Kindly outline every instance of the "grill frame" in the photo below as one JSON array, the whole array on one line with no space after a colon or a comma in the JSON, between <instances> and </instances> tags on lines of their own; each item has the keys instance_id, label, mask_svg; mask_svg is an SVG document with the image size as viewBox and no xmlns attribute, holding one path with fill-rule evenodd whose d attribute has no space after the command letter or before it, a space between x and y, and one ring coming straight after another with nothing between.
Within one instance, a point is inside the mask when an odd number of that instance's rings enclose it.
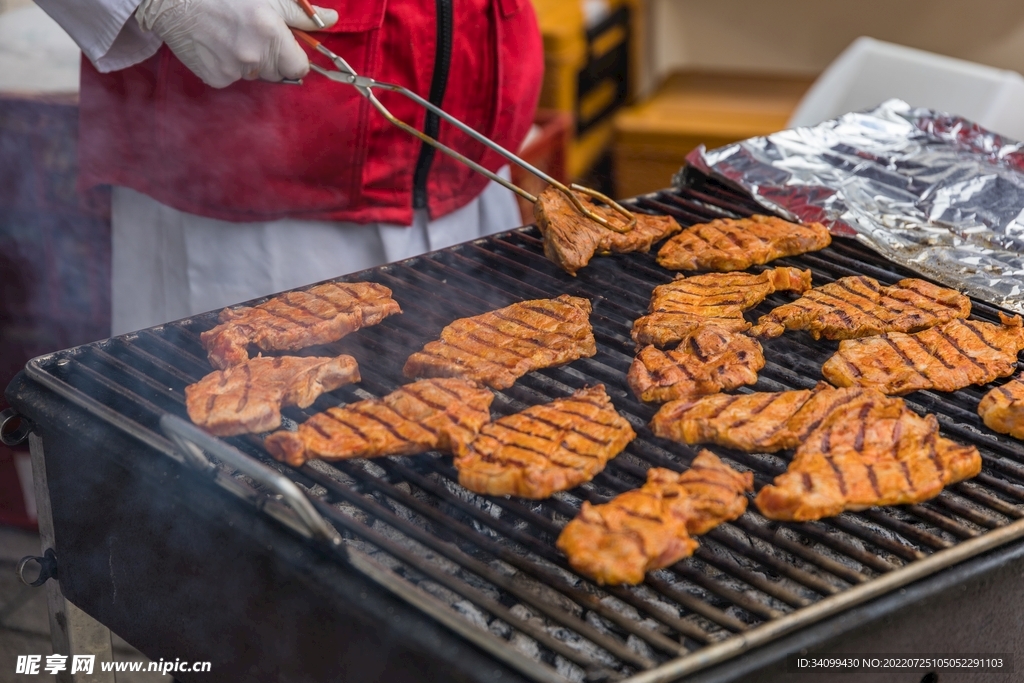
<instances>
[{"instance_id":1,"label":"grill frame","mask_svg":"<svg viewBox=\"0 0 1024 683\"><path fill-rule=\"evenodd\" d=\"M907 550L898 543L887 543L875 540L876 544L880 544L883 550L887 550L894 554L902 554L905 560L916 560L899 569L889 571L881 576L861 583L836 594L831 597L825 597L813 603L811 607L804 607L785 616L779 617L774 614L780 610L770 604L766 605L757 601L745 600L743 595L730 595L733 604L768 621L749 630L743 630L735 624L735 618L732 623L727 619L728 615L724 615L712 605L702 605L692 602L686 603L685 596L679 596L688 607L703 614L719 621L719 626L724 626L728 629L730 623L735 631L744 631L726 640L709 645L682 657L668 660L657 667L653 667L642 673L639 673L625 679L637 683L648 683L655 681L671 680L677 677L732 657L757 645L767 643L781 635L846 609L851 606L890 592L895 588L929 575L940 569L970 557L977 555L995 547L1009 542L1024 535L1024 512L1018 507L1013 509L1011 504L1003 501L1005 507L1003 511L1008 514L1014 513L1019 519L1007 525L997 526L994 530L983 533L932 554L925 559L917 559L914 553ZM25 370L28 377L51 390L56 394L78 405L91 413L105 423L115 427L146 444L150 448L155 449L180 461L180 457L167 440L160 436L152 429L139 428L137 424L126 419L124 415L114 412L107 406L98 402L93 398L79 392L59 379L54 371L62 361L67 363L76 362L76 355L92 353L106 354L104 345L109 346L128 342L113 340L108 340L42 357L31 361ZM712 184L706 187L700 187L699 182L697 187L684 191L688 198L684 201L675 195L664 192L639 198L629 203L635 208L646 210L662 211L675 214L685 222L694 222L721 215L749 213L756 208L749 198L743 197L726 188ZM538 243L534 233L532 237L529 228L506 234L465 245L397 264L352 275L342 279L349 280L370 279L381 281L378 277L386 280L390 278L410 278L418 282L421 275L410 275L410 271L415 272L416 265L449 258L457 261L465 257L458 255L459 249L473 250L483 245L506 244L532 244L533 248L532 257L537 258ZM523 407L524 402L520 400L524 395L536 395L540 393L536 386L552 391L552 387L561 391L567 387L572 388L567 382L573 379L580 380L579 373L565 370L558 370L549 372L535 373L527 379L521 381L526 387L525 391L508 390L512 397L501 395L495 400L506 412ZM777 602L788 603L790 607L800 604L801 597L790 590L780 590L777 586L773 589L770 581L757 579L757 572L745 571L744 567L729 566L726 561L710 552L698 553L698 559L706 563L705 567L709 566L713 569L742 576L747 580L748 584L756 590L760 589L764 595L768 596ZM254 489L245 485L236 478L229 476L221 471L217 476L218 484L228 489L233 495L247 500L258 507L267 511L274 518L295 530L301 528L287 509L274 500L259 496ZM623 355L622 349L624 341L621 334L616 334L615 325L611 323L614 315L622 316L627 305L608 300L603 298L595 308L595 332L597 333L599 345L607 347L618 347L618 354ZM649 297L649 289L656 285L668 280L673 275L665 271L655 270L650 266L651 257L628 256L613 259L623 265L624 277L637 277L636 272L649 279L646 284ZM578 289L588 286L580 282L585 282L589 275L587 270L581 271L579 280L572 280L550 265L546 272L542 269L538 271L545 281L553 280L564 286L559 291L593 298L594 292L582 292ZM648 447L644 454L648 463L657 464L675 464L678 468L685 460L685 456L680 456L680 452L690 451L695 454L695 450L672 446L665 448L656 448L652 450ZM924 542L941 547L944 539L931 531L923 532L909 524L904 523L898 519L894 519L883 514L881 520L877 519L873 521L896 528L902 533L914 536ZM450 309L456 309L454 316L471 315L512 301L498 302L493 300L494 293L486 293L476 303L478 309L474 310L467 306L466 300L457 301ZM144 335L160 334L162 330L186 327L208 329L213 323L213 314L207 314L175 323L142 333ZM901 269L883 264L879 264L876 258L876 263L862 262L855 263L860 271L868 270L865 274L872 275L883 274L879 279L888 282L892 281L895 273L907 273ZM855 555L868 570L885 571L890 570L886 561L875 558L869 553L862 552L858 555L855 548L846 547L843 551L848 555ZM793 385L806 386L809 380L807 376L792 373L788 376L778 369L770 371L765 372L762 376L773 375L766 378L766 384L773 382L777 385L779 377L791 382ZM687 580L701 587L701 581L705 581L704 589L709 585L714 586L709 590L720 595L724 592L728 595L728 587L724 588L706 577L702 578L700 570L691 570L687 572L684 567L683 573ZM862 571L858 577L856 572L835 563L829 564L828 558L819 557L815 560L820 564L829 568L835 574L844 575L848 582L858 583L864 575ZM976 434L953 423L948 419L944 420L940 419L943 423L943 433L949 436L963 440L965 433L977 439L981 436L990 436L981 432ZM858 249L847 246L836 248L831 256L847 266L854 262ZM384 392L386 381L378 377L374 377L375 372L368 372L368 378L364 384L372 388L377 387L371 394L378 395ZM285 469L292 478L306 484L318 484L323 485L329 483L323 479L309 476L309 473L301 474ZM420 345L433 338L430 334L422 329L428 324L419 319L411 320L411 327L420 329L417 338ZM1024 452L1021 448L1008 439L999 437L989 440L996 444L1002 444L1004 452L1011 452L1016 451L1018 455ZM946 528L939 529L954 535L958 534L970 536L970 532L974 530L960 523L956 525L946 524ZM821 260L820 254L794 259L785 259L772 265L799 265L803 261L810 261ZM638 476L635 463L621 462L610 469L621 468L627 476L632 475L635 480ZM722 533L713 532L710 536L716 547L735 543L735 539L729 539ZM506 280L510 277L507 272L483 270L482 273L495 281ZM920 410L936 400L930 395L910 401L912 405ZM851 534L864 531L847 520L838 523L840 530ZM551 292L545 292L534 285L530 284L519 298L529 298L534 295L529 292L533 291L538 295L551 295ZM810 527L806 528L802 525L798 525L807 533L821 541L829 540L829 534L820 530L814 532ZM595 369L592 364L601 365L598 361L577 361L589 369L592 377L594 373L608 374L608 371L600 368ZM990 319L994 316L995 308L975 303L976 310L980 307L984 316ZM416 470L408 468L402 463L392 463L387 469L408 470L407 476L416 474ZM331 399L322 399L306 412L311 413L325 406L323 401L327 400L329 405L337 402L337 398ZM677 633L697 639L700 637L698 631L693 631L688 634L683 631L684 626L676 623ZM749 522L744 525L743 519L736 523L748 532L756 534L757 530ZM432 321L438 331L443 324L450 322L453 317L449 316L444 320L439 320ZM346 394L350 397L363 397L355 390L347 389L336 393ZM606 619L615 619L607 610L602 612L599 606L594 610ZM734 457L742 464L748 464L752 459L741 457L729 452L730 457ZM663 647L669 647L656 635L648 634L649 639L656 641ZM621 413L623 400L622 396L612 395ZM607 594L620 596L629 590L608 590ZM322 513L331 514L333 509L321 503L320 508ZM708 208L707 204L717 204L726 206L725 210ZM155 384L155 379L151 377L146 377L139 380L145 383ZM372 337L376 334L371 329L357 334ZM507 260L502 262L505 268L515 271L515 264L510 265ZM397 316L395 325L402 328L401 319L409 315L407 312L406 316ZM522 670L521 662L517 665L513 656L508 662ZM633 418L634 426L637 427L638 416L630 412L629 417ZM772 362L770 349L766 344L766 356L771 364ZM818 584L819 592L827 592L827 585ZM999 465L1011 469L1014 463L1008 461ZM984 522L983 516L975 514L974 522ZM596 261L591 268L598 269L602 267L601 261ZM960 513L971 515L970 509L961 507ZM938 513L931 512L933 521L939 521ZM663 586L658 590L671 593L670 587ZM434 296L428 291L420 289L426 297ZM1024 499L1021 492L1016 492L1019 501ZM503 506L515 508L516 503L508 503ZM771 389L771 386L763 386L759 384L758 389ZM547 393L548 399L561 394ZM469 277L464 274L460 275L455 271L455 277ZM625 342L631 347L627 332ZM638 299L635 293L631 295L634 302ZM784 566L776 566L774 569L785 570ZM799 549L794 546L788 549L795 552ZM623 376L620 380L620 384L624 386L624 371ZM396 293L396 297L404 304L404 300ZM444 267L440 267L439 272L447 272ZM815 283L820 284L821 280L816 276ZM168 353L173 355L174 349L167 349ZM714 448L720 454L726 450ZM179 354L185 355L185 351L178 349ZM956 427L955 431L950 433L950 427ZM372 482L364 477L362 480L364 484L368 481ZM398 362L399 366L404 359L404 355ZM521 511L517 514L526 515L526 511ZM97 381L102 385L102 375ZM872 512L864 515L870 519ZM387 326L387 322L381 326L382 330ZM591 498L597 503L600 498ZM332 518L335 523L340 521L336 518ZM637 315L636 311L632 311L633 317ZM157 387L149 387L155 392ZM931 509L926 507L921 509L926 511ZM485 299L484 296L490 296L492 299ZM501 654L491 651L492 655ZM344 340L339 346L345 346ZM771 558L760 558L766 561ZM209 372L208 367L203 372ZM486 304L486 308L479 308ZM385 331L380 335L387 335ZM702 543L707 546L708 541ZM389 273L398 273L390 276ZM532 605L537 608L541 605ZM815 275L819 276L816 269ZM443 280L446 285L448 280ZM1019 477L1023 482L1024 477ZM675 457L681 458L675 461ZM596 675L595 680L600 678ZM986 460L987 465L991 464Z\"/></svg>"}]
</instances>

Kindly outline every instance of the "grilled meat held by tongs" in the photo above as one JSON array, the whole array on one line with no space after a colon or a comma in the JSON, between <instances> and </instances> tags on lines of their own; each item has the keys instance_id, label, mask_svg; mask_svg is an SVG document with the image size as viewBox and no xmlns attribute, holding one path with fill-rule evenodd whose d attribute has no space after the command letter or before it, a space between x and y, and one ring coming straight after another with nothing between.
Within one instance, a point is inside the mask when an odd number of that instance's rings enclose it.
<instances>
[{"instance_id":1,"label":"grilled meat held by tongs","mask_svg":"<svg viewBox=\"0 0 1024 683\"><path fill-rule=\"evenodd\" d=\"M199 336L213 366L221 370L248 360L247 346L254 344L263 351L294 350L335 341L358 329L376 324L389 315L401 313L400 305L391 297L391 290L379 284L331 282L316 286L304 291L294 291L282 294L254 307L225 308L220 314L220 324Z\"/></svg>"},{"instance_id":2,"label":"grilled meat held by tongs","mask_svg":"<svg viewBox=\"0 0 1024 683\"><path fill-rule=\"evenodd\" d=\"M544 252L547 257L572 275L585 266L595 254L638 252L647 253L653 244L680 231L680 227L673 217L635 214L636 223L631 230L624 232L609 230L580 213L561 191L550 186L539 195L534 206L534 213L537 224L544 238ZM577 193L578 199L593 211L606 216L608 220L616 220L616 212L585 195Z\"/></svg>"},{"instance_id":3,"label":"grilled meat held by tongs","mask_svg":"<svg viewBox=\"0 0 1024 683\"><path fill-rule=\"evenodd\" d=\"M669 241L659 250L657 260L660 265L671 270L707 270L724 272L741 270L779 258L819 250L829 245L831 241L829 230L819 223L804 225L791 223L779 218L761 215L741 219L719 219L691 226Z\"/></svg>"},{"instance_id":4,"label":"grilled meat held by tongs","mask_svg":"<svg viewBox=\"0 0 1024 683\"><path fill-rule=\"evenodd\" d=\"M744 311L755 306L775 291L792 291L801 293L811 288L811 271L786 267L765 270L760 274L736 273L712 273L688 277L680 277L653 290L648 314L635 321L632 332L632 339L641 345L652 344L661 348L680 341L694 329L705 324L711 324L724 329L737 332L748 330L752 326L743 317Z\"/></svg>"},{"instance_id":5,"label":"grilled meat held by tongs","mask_svg":"<svg viewBox=\"0 0 1024 683\"><path fill-rule=\"evenodd\" d=\"M458 440L453 446L456 454L455 465L459 472L459 483L469 490L486 495L512 495L543 500L555 492L569 489L588 481L602 471L607 461L618 455L636 436L628 422L617 413L602 385L579 390L569 397L534 406L485 425L475 439L468 441Z\"/></svg>"},{"instance_id":6,"label":"grilled meat held by tongs","mask_svg":"<svg viewBox=\"0 0 1024 683\"><path fill-rule=\"evenodd\" d=\"M687 398L728 390L757 381L757 373L765 364L761 346L756 340L742 333L734 332L708 324L692 330L674 350L662 351L653 346L646 346L639 351L627 374L627 380L634 393L643 401L658 402Z\"/></svg>"},{"instance_id":7,"label":"grilled meat held by tongs","mask_svg":"<svg viewBox=\"0 0 1024 683\"><path fill-rule=\"evenodd\" d=\"M280 426L282 406L308 407L323 393L360 380L357 362L350 356L342 355L335 358L303 357L255 357L233 367L208 374L198 382L185 388L186 406L190 419L197 425L218 436L228 436L272 430Z\"/></svg>"},{"instance_id":8,"label":"grilled meat held by tongs","mask_svg":"<svg viewBox=\"0 0 1024 683\"><path fill-rule=\"evenodd\" d=\"M756 337L777 338L787 329L800 329L808 331L814 339L824 338L832 340L857 338L889 332L915 332L957 318L967 318L971 309L970 299L956 291L913 278L902 280L892 286L884 287L875 280L865 276L848 276L811 290L795 301L779 307L759 319L752 332Z\"/></svg>"},{"instance_id":9,"label":"grilled meat held by tongs","mask_svg":"<svg viewBox=\"0 0 1024 683\"><path fill-rule=\"evenodd\" d=\"M562 365L582 357L596 355L596 345L589 319L591 308L590 300L561 294L558 298L525 301L473 317L456 320L441 331L440 339L428 343L421 352L412 353L402 370L407 377L460 377L477 381L496 389L509 388L520 377L534 370Z\"/></svg>"},{"instance_id":10,"label":"grilled meat held by tongs","mask_svg":"<svg viewBox=\"0 0 1024 683\"><path fill-rule=\"evenodd\" d=\"M693 553L699 545L691 536L706 533L721 523L735 519L743 514L747 506L746 492L752 490L753 474L736 472L708 450L703 450L694 460L690 469L681 474L667 469L655 468L648 470L646 484L640 488L623 493L605 504L593 506L584 501L579 515L565 526L556 544L567 556L572 567L602 584L639 584L646 572L669 566Z\"/></svg>"},{"instance_id":11,"label":"grilled meat held by tongs","mask_svg":"<svg viewBox=\"0 0 1024 683\"><path fill-rule=\"evenodd\" d=\"M978 414L989 428L996 432L1008 434L1018 439L1024 439L1024 375L1020 375L1012 380L988 392L981 400L978 407Z\"/></svg>"},{"instance_id":12,"label":"grilled meat held by tongs","mask_svg":"<svg viewBox=\"0 0 1024 683\"><path fill-rule=\"evenodd\" d=\"M838 350L822 367L822 375L835 385L872 387L891 395L902 395L918 390L954 391L972 384L984 384L1012 374L1016 368L1017 355L1024 347L1024 329L1020 316L1011 317L1000 314L1003 326L975 320L953 320L914 334L888 333L878 336L841 342Z\"/></svg>"},{"instance_id":13,"label":"grilled meat held by tongs","mask_svg":"<svg viewBox=\"0 0 1024 683\"><path fill-rule=\"evenodd\" d=\"M371 399L332 408L311 417L295 432L279 431L265 438L265 446L274 457L293 466L299 466L311 459L337 460L362 457L369 458L390 455L411 455L432 450L450 451L453 440L470 441L484 424L490 420L489 408L494 396L490 391L471 382L458 379L429 379L405 385L379 399Z\"/></svg>"}]
</instances>

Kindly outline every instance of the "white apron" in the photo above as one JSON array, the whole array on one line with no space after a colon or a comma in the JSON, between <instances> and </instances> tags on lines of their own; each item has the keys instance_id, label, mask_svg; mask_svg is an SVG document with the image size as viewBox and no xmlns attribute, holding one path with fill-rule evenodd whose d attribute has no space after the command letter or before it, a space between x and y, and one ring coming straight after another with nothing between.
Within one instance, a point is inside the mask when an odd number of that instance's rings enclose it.
<instances>
[{"instance_id":1,"label":"white apron","mask_svg":"<svg viewBox=\"0 0 1024 683\"><path fill-rule=\"evenodd\" d=\"M124 187L112 188L112 335L122 334L406 258L516 227L522 223L514 194L492 181L476 199L457 211L428 223L425 210L415 211L413 226L282 219L268 222L234 223L188 214L162 204L145 195ZM498 173L508 179L508 167Z\"/></svg>"}]
</instances>

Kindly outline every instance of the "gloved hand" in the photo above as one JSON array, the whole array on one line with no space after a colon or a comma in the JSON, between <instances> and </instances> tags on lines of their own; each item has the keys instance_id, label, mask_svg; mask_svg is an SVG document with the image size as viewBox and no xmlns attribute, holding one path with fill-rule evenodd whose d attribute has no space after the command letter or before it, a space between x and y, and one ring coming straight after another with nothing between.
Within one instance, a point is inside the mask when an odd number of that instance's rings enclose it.
<instances>
[{"instance_id":1,"label":"gloved hand","mask_svg":"<svg viewBox=\"0 0 1024 683\"><path fill-rule=\"evenodd\" d=\"M306 30L318 30L312 20L307 17L296 0L143 0L135 15L142 28L155 33L189 69L207 84L216 88L223 88L240 79L278 81L284 78L296 79L305 76L309 69L308 57L290 32L288 26ZM334 10L316 8L327 26L333 25L339 17Z\"/></svg>"}]
</instances>

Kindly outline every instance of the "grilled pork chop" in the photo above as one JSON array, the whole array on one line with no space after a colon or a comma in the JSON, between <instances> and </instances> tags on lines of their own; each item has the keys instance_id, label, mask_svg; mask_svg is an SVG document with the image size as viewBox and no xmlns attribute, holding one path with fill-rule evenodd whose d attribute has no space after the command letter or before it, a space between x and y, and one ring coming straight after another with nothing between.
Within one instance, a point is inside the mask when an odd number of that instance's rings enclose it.
<instances>
[{"instance_id":1,"label":"grilled pork chop","mask_svg":"<svg viewBox=\"0 0 1024 683\"><path fill-rule=\"evenodd\" d=\"M794 437L785 427L789 419L810 399L812 392L807 390L781 392L758 392L741 395L716 394L699 398L672 401L662 406L651 422L651 428L656 436L687 444L714 443L744 451L774 452L791 446Z\"/></svg>"},{"instance_id":2,"label":"grilled pork chop","mask_svg":"<svg viewBox=\"0 0 1024 683\"><path fill-rule=\"evenodd\" d=\"M918 331L958 318L967 318L971 309L970 300L954 290L938 286L919 279L904 279L892 286L883 287L874 279L864 276L848 276L811 290L795 301L779 307L759 319L752 332L755 336L766 338L778 337L787 329L806 329L814 339L846 339L869 336L891 331L906 332Z\"/></svg>"},{"instance_id":3,"label":"grilled pork chop","mask_svg":"<svg viewBox=\"0 0 1024 683\"><path fill-rule=\"evenodd\" d=\"M741 270L779 258L818 250L830 245L831 239L828 229L819 223L803 225L788 222L776 217L756 215L746 219L717 219L708 223L693 225L667 242L658 253L657 260L660 265L671 270L707 270L724 272Z\"/></svg>"},{"instance_id":4,"label":"grilled pork chop","mask_svg":"<svg viewBox=\"0 0 1024 683\"><path fill-rule=\"evenodd\" d=\"M912 334L892 332L869 338L842 341L837 352L822 367L823 376L837 386L856 386L873 387L887 394L900 395L920 390L954 391L972 384L984 384L1012 374L1016 367L1017 355L1024 347L1024 329L1021 317L1000 316L1004 326L973 320L952 320L941 325Z\"/></svg>"},{"instance_id":5,"label":"grilled pork chop","mask_svg":"<svg viewBox=\"0 0 1024 683\"><path fill-rule=\"evenodd\" d=\"M537 224L544 238L544 250L547 257L572 275L585 266L595 254L638 252L648 252L652 244L681 230L680 225L671 217L635 213L636 223L629 231L621 233L602 226L579 212L562 192L550 186L540 194L534 206L534 213ZM608 207L599 204L586 195L575 193L585 206L616 224L624 224L624 217Z\"/></svg>"},{"instance_id":6,"label":"grilled pork chop","mask_svg":"<svg viewBox=\"0 0 1024 683\"><path fill-rule=\"evenodd\" d=\"M457 320L442 329L439 340L430 342L420 351L409 357L402 372L408 377L460 377L477 381L496 389L509 388L521 376L534 370L561 365L583 357L596 355L596 344L589 321L591 305L587 299L562 294L558 298L525 301L477 316Z\"/></svg>"},{"instance_id":7,"label":"grilled pork chop","mask_svg":"<svg viewBox=\"0 0 1024 683\"><path fill-rule=\"evenodd\" d=\"M644 487L621 494L606 504L594 506L584 501L579 515L565 526L556 544L567 556L572 567L602 584L639 584L646 572L669 566L693 553L699 544L690 536L706 533L723 522L735 519L745 512L747 501L744 492L752 490L753 478L751 473L742 474L732 469L711 452L703 449L694 460L690 469L681 474L663 468L651 468Z\"/></svg>"},{"instance_id":8,"label":"grilled pork chop","mask_svg":"<svg viewBox=\"0 0 1024 683\"><path fill-rule=\"evenodd\" d=\"M778 392L758 392L742 395L717 394L690 400L675 401L665 404L652 420L651 426L657 436L687 444L712 443L749 452L774 452L799 446L816 429L837 413L863 404L882 400L885 396L874 390L859 388L835 389L822 381L812 390L798 390Z\"/></svg>"},{"instance_id":9,"label":"grilled pork chop","mask_svg":"<svg viewBox=\"0 0 1024 683\"><path fill-rule=\"evenodd\" d=\"M471 382L458 379L428 379L405 385L384 397L332 408L311 417L294 432L278 431L265 439L265 446L275 458L296 467L311 459L335 460L362 457L368 458L389 455L411 455L432 450L450 450L453 439L471 440L490 418L489 409L493 396L490 391Z\"/></svg>"},{"instance_id":10,"label":"grilled pork chop","mask_svg":"<svg viewBox=\"0 0 1024 683\"><path fill-rule=\"evenodd\" d=\"M391 296L391 289L375 283L323 283L304 291L295 291L282 294L254 307L225 308L219 316L220 324L199 336L213 366L221 370L248 360L248 344L254 344L263 351L301 349L309 346L333 342L358 329L377 324L387 316L401 312L399 305Z\"/></svg>"},{"instance_id":11,"label":"grilled pork chop","mask_svg":"<svg viewBox=\"0 0 1024 683\"><path fill-rule=\"evenodd\" d=\"M602 385L577 391L572 396L529 408L485 425L475 439L468 441L460 439L454 443L455 465L459 472L459 483L469 490L486 495L513 495L537 499L547 498L554 492L568 489L590 480L636 436L629 423L617 413Z\"/></svg>"},{"instance_id":12,"label":"grilled pork chop","mask_svg":"<svg viewBox=\"0 0 1024 683\"><path fill-rule=\"evenodd\" d=\"M653 346L647 346L641 349L634 360L627 375L627 380L634 393L643 401L660 402L709 394L757 382L757 373L764 365L764 358L760 344L750 336L709 325L705 325L692 330L675 350L662 351Z\"/></svg>"},{"instance_id":13,"label":"grilled pork chop","mask_svg":"<svg viewBox=\"0 0 1024 683\"><path fill-rule=\"evenodd\" d=\"M861 510L871 506L918 503L938 495L945 485L978 475L981 467L981 457L975 446L962 446L940 436L938 422L933 414L922 418L908 409L900 398L883 397L838 411L818 427L796 451L787 472L776 478L773 484L762 488L755 501L760 512L770 519L789 521L808 521L838 514L845 510Z\"/></svg>"},{"instance_id":14,"label":"grilled pork chop","mask_svg":"<svg viewBox=\"0 0 1024 683\"><path fill-rule=\"evenodd\" d=\"M745 273L712 273L688 277L679 277L672 282L656 287L653 291L648 314L635 321L631 337L639 344L652 344L661 348L680 341L696 327L709 323L729 331L740 332L750 328L750 324L743 317L743 311L757 305L775 291L792 291L802 293L811 287L811 271L786 267L765 270L757 275Z\"/></svg>"},{"instance_id":15,"label":"grilled pork chop","mask_svg":"<svg viewBox=\"0 0 1024 683\"><path fill-rule=\"evenodd\" d=\"M902 399L859 387L839 389L820 383L815 389L734 396L716 395L666 404L651 422L655 435L686 443L710 442L744 451L767 452L796 448L789 470L760 492L755 502L763 514L771 519L805 521L871 506L918 502L937 495L944 485L977 475L982 461L976 448L962 446L939 436L937 419L932 415L922 418L908 409Z\"/></svg>"},{"instance_id":16,"label":"grilled pork chop","mask_svg":"<svg viewBox=\"0 0 1024 683\"><path fill-rule=\"evenodd\" d=\"M308 407L323 393L360 380L357 362L350 356L342 355L335 358L303 357L256 357L233 367L208 374L198 382L185 388L187 410L191 421L217 436L228 436L272 430L280 426L282 407L293 405L303 408Z\"/></svg>"},{"instance_id":17,"label":"grilled pork chop","mask_svg":"<svg viewBox=\"0 0 1024 683\"><path fill-rule=\"evenodd\" d=\"M1018 439L1024 439L1024 375L1021 375L1011 381L988 392L981 400L978 407L978 413L988 427L996 432L1008 434Z\"/></svg>"}]
</instances>

